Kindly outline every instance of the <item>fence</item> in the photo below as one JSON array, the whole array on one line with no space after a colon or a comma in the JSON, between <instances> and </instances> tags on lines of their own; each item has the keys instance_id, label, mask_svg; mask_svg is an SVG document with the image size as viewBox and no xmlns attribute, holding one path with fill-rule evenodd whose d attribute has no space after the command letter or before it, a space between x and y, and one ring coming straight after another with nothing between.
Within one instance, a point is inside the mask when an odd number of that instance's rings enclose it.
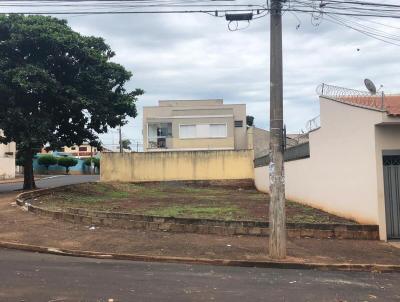
<instances>
[{"instance_id":1,"label":"fence","mask_svg":"<svg viewBox=\"0 0 400 302\"><path fill-rule=\"evenodd\" d=\"M310 157L310 149L309 144L310 143L306 142L286 149L284 153L284 158L285 162L295 160L306 158ZM270 159L269 154L265 156L261 157L254 160L254 166L255 168L269 165L270 161Z\"/></svg>"},{"instance_id":2,"label":"fence","mask_svg":"<svg viewBox=\"0 0 400 302\"><path fill-rule=\"evenodd\" d=\"M323 83L317 87L316 91L318 95L324 97L338 101L358 106L363 107L369 108L377 110L385 110L387 104L387 100L386 95L382 92L377 95L373 95L366 91L362 91L340 87L326 84Z\"/></svg>"}]
</instances>

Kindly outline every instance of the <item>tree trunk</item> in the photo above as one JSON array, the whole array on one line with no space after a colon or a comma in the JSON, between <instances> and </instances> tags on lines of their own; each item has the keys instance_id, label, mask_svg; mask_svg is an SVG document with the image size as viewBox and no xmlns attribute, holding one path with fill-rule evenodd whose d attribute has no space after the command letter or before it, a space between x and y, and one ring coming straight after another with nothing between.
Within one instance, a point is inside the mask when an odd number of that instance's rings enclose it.
<instances>
[{"instance_id":1,"label":"tree trunk","mask_svg":"<svg viewBox=\"0 0 400 302\"><path fill-rule=\"evenodd\" d=\"M36 188L33 171L33 149L29 149L24 152L25 153L24 158L25 159L24 164L24 181L23 190L31 190Z\"/></svg>"}]
</instances>

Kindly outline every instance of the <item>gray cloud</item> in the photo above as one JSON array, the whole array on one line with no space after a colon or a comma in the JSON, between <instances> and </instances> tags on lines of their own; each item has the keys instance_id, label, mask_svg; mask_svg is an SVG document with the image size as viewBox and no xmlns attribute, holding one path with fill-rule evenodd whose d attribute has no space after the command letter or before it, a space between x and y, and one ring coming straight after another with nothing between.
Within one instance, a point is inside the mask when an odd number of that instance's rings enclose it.
<instances>
[{"instance_id":1,"label":"gray cloud","mask_svg":"<svg viewBox=\"0 0 400 302\"><path fill-rule=\"evenodd\" d=\"M190 98L224 98L226 102L239 103L246 103L248 114L255 116L256 125L266 128L268 124L269 92L269 18L254 20L246 30L234 32L229 32L225 19L202 15L192 14L188 15L134 15L69 17L68 20L73 29L87 35L102 36L117 54L114 60L120 63L133 72L133 79L128 85L130 89L141 87L147 92L138 102L139 116L123 128L124 135L132 139L141 139L141 121L142 106L156 104L159 99ZM289 132L297 132L304 127L306 121L319 114L319 107L315 89L318 84L324 82L357 89L363 89L363 79L367 77L372 78L378 85L383 84L388 92L396 92L399 75L398 47L383 43L346 28L324 21L317 27L312 26L309 15L297 15L301 20L301 27L297 29L298 20L287 12L284 16L284 116ZM112 139L112 135L106 135L103 139L109 143ZM396 29L382 28L387 31Z\"/></svg>"}]
</instances>

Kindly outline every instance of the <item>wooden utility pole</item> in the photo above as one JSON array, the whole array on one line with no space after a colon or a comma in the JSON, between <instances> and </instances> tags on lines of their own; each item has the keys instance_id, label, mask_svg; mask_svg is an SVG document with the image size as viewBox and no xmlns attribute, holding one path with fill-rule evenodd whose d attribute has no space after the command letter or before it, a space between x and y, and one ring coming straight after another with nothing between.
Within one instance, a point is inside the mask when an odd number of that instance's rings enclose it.
<instances>
[{"instance_id":1,"label":"wooden utility pole","mask_svg":"<svg viewBox=\"0 0 400 302\"><path fill-rule=\"evenodd\" d=\"M269 167L270 177L270 188L269 227L270 231L269 238L269 254L272 259L282 259L286 257L286 226L285 203L285 193L284 162L283 153L284 149L283 120L283 85L282 50L282 0L272 0L271 4L270 19L270 163Z\"/></svg>"}]
</instances>

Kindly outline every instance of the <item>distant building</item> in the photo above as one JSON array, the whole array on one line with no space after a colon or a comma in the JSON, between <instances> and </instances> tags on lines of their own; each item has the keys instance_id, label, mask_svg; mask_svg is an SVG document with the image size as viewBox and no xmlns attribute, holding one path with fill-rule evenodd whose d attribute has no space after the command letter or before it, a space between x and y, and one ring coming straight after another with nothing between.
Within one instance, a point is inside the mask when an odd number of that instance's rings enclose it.
<instances>
[{"instance_id":1,"label":"distant building","mask_svg":"<svg viewBox=\"0 0 400 302\"><path fill-rule=\"evenodd\" d=\"M270 131L255 127L253 129L253 140L254 158L258 158L269 154L270 146L269 148L270 140ZM306 142L307 140L304 135L292 134L286 134L286 147L294 146L300 143Z\"/></svg>"},{"instance_id":2,"label":"distant building","mask_svg":"<svg viewBox=\"0 0 400 302\"><path fill-rule=\"evenodd\" d=\"M3 179L10 179L15 178L15 161L16 149L16 145L15 143L12 143L8 144L0 144L0 180ZM2 134L1 132L0 135Z\"/></svg>"},{"instance_id":3,"label":"distant building","mask_svg":"<svg viewBox=\"0 0 400 302\"><path fill-rule=\"evenodd\" d=\"M78 158L88 158L97 154L99 150L95 147L93 147L86 143L81 144L83 145L76 145L69 147L65 146L56 151L59 155L70 156ZM54 152L52 151L46 151L44 147L41 151L41 154L52 153Z\"/></svg>"},{"instance_id":4,"label":"distant building","mask_svg":"<svg viewBox=\"0 0 400 302\"><path fill-rule=\"evenodd\" d=\"M216 99L214 100L179 100L159 101L159 106L147 107L143 107L143 148L145 152L152 151L171 151L194 150L235 150L248 149L248 138L246 122L246 104L224 104L222 99Z\"/></svg>"}]
</instances>

